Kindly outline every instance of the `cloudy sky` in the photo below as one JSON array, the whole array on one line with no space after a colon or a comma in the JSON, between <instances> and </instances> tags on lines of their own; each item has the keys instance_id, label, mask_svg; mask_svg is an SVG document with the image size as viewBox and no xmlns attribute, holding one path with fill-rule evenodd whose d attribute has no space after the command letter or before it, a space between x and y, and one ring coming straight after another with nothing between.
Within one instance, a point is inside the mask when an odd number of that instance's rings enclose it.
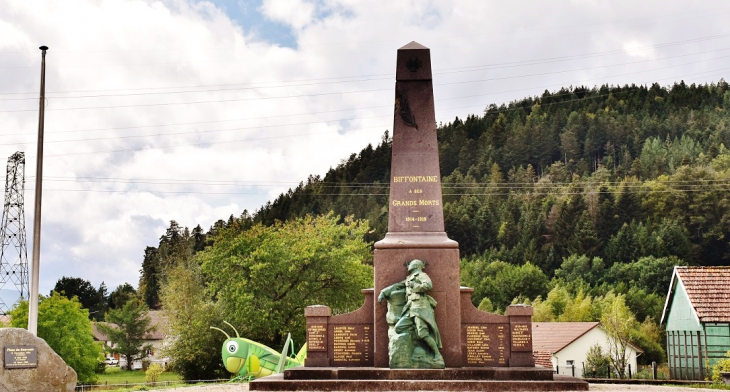
<instances>
[{"instance_id":1,"label":"cloudy sky","mask_svg":"<svg viewBox=\"0 0 730 392\"><path fill-rule=\"evenodd\" d=\"M432 49L437 122L481 113L489 103L500 104L570 85L634 84L712 83L724 78L730 67L730 3L722 1L547 1L457 0L430 1L288 0L0 0L0 160L22 150L26 155L26 220L30 260L40 73L40 45L48 45L40 293L47 294L61 276L80 277L113 288L127 281L136 287L145 246L155 246L171 219L191 228L198 224L207 229L214 221L255 209L313 174L321 175L370 143L376 144L385 130L391 129L396 49L414 40Z\"/></svg>"}]
</instances>

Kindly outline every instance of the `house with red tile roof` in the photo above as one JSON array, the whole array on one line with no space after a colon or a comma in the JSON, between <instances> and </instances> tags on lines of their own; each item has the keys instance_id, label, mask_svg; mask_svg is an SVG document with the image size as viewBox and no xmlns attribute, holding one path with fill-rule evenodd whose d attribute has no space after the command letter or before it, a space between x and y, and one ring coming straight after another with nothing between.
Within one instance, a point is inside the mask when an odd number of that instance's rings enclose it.
<instances>
[{"instance_id":1,"label":"house with red tile roof","mask_svg":"<svg viewBox=\"0 0 730 392\"><path fill-rule=\"evenodd\" d=\"M661 325L665 326L667 355L671 379L703 380L711 375L711 367L730 350L730 267L701 267L675 266L661 319Z\"/></svg>"},{"instance_id":2,"label":"house with red tile roof","mask_svg":"<svg viewBox=\"0 0 730 392\"><path fill-rule=\"evenodd\" d=\"M536 359L536 364L552 367L559 374L570 375L576 377L583 377L585 369L588 350L595 345L600 345L605 353L609 352L608 334L598 322L534 322L532 330L533 338L533 355ZM637 368L637 358L643 351L634 345L630 345L627 350L631 372L635 372Z\"/></svg>"}]
</instances>

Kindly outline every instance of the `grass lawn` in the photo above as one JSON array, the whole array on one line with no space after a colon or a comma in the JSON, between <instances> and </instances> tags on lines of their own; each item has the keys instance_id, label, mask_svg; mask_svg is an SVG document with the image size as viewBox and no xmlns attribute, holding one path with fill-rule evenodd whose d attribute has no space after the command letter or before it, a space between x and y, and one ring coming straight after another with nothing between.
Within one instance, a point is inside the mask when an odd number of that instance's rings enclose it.
<instances>
[{"instance_id":1,"label":"grass lawn","mask_svg":"<svg viewBox=\"0 0 730 392\"><path fill-rule=\"evenodd\" d=\"M98 384L123 384L130 383L128 384L144 383L146 382L145 377L145 373L141 370L122 371L117 367L107 367L104 374L98 374ZM159 377L158 382L169 381L179 381L182 379L178 374L170 372L163 372Z\"/></svg>"}]
</instances>

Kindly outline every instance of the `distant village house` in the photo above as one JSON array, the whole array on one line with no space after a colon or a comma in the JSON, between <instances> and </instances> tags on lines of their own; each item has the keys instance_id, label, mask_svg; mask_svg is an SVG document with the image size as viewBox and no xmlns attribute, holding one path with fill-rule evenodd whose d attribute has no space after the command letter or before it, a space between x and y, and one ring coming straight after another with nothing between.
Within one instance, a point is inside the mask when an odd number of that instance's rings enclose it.
<instances>
[{"instance_id":1,"label":"distant village house","mask_svg":"<svg viewBox=\"0 0 730 392\"><path fill-rule=\"evenodd\" d=\"M169 362L169 358L163 356L161 350L165 342L165 337L164 332L166 321L161 311L152 310L147 313L151 320L150 326L152 327L152 331L146 335L143 345L151 345L152 349L148 354L147 358L151 364L157 363L165 367ZM95 340L104 343L106 346L113 347L113 344L105 334L98 330L96 323L92 323L92 332ZM115 353L112 358L119 360L119 365L126 368L125 358ZM130 368L135 369L142 369L142 361L135 361ZM108 358L113 356L109 353Z\"/></svg>"},{"instance_id":2,"label":"distant village house","mask_svg":"<svg viewBox=\"0 0 730 392\"><path fill-rule=\"evenodd\" d=\"M674 379L701 380L711 376L711 367L730 350L730 267L694 267L678 266L674 269L662 316L661 323L666 329L666 345L670 377Z\"/></svg>"},{"instance_id":3,"label":"distant village house","mask_svg":"<svg viewBox=\"0 0 730 392\"><path fill-rule=\"evenodd\" d=\"M588 350L595 345L599 345L605 353L609 353L608 335L599 322L533 322L533 354L536 360L536 364L546 367L551 367L559 374L568 375L576 377L583 377L587 365L586 361ZM630 344L626 349L629 359L628 363L633 373L637 368L637 357L643 352L640 348Z\"/></svg>"}]
</instances>

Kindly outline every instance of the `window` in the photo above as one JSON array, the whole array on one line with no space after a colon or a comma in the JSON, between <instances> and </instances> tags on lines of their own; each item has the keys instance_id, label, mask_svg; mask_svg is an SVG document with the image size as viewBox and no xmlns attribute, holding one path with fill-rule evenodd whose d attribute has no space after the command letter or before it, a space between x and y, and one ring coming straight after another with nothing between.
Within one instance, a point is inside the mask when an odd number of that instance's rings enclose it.
<instances>
[{"instance_id":1,"label":"window","mask_svg":"<svg viewBox=\"0 0 730 392\"><path fill-rule=\"evenodd\" d=\"M566 360L566 366L570 366L570 367L574 366L574 360Z\"/></svg>"}]
</instances>

